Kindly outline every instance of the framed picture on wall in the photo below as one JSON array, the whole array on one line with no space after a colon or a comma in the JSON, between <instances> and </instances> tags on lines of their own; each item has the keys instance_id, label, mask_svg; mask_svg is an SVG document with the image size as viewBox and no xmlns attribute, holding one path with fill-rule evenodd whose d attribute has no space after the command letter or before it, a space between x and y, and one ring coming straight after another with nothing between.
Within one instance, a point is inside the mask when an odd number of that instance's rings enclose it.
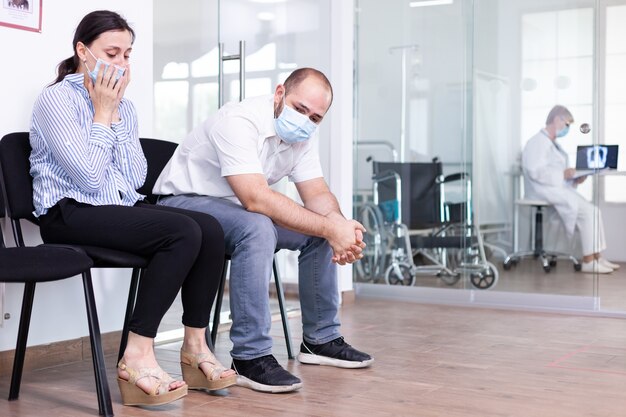
<instances>
[{"instance_id":1,"label":"framed picture on wall","mask_svg":"<svg viewBox=\"0 0 626 417\"><path fill-rule=\"evenodd\" d=\"M42 16L42 0L0 0L3 4L0 8L0 26L5 26L13 28L37 32L41 32Z\"/></svg>"}]
</instances>

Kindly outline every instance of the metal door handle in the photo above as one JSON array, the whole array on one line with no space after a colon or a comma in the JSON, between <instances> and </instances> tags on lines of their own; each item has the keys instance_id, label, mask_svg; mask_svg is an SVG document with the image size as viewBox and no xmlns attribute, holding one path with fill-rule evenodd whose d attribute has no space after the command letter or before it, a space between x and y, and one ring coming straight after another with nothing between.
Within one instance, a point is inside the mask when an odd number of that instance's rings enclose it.
<instances>
[{"instance_id":1,"label":"metal door handle","mask_svg":"<svg viewBox=\"0 0 626 417\"><path fill-rule=\"evenodd\" d=\"M242 101L245 97L245 40L239 40L239 54L224 56L224 43L219 43L219 56L218 79L218 107L222 107L224 103L224 84L223 86L224 78L223 65L224 61L239 60L239 100Z\"/></svg>"}]
</instances>

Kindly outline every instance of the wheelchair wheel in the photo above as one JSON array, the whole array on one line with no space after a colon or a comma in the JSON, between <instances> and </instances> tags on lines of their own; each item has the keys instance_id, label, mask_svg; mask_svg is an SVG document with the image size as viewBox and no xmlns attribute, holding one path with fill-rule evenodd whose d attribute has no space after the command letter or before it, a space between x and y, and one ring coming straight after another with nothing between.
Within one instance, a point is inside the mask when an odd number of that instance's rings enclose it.
<instances>
[{"instance_id":1,"label":"wheelchair wheel","mask_svg":"<svg viewBox=\"0 0 626 417\"><path fill-rule=\"evenodd\" d=\"M411 270L411 265L407 263L396 263L389 266L386 271L385 276L385 280L388 285L396 285L413 286L415 282L415 276Z\"/></svg>"},{"instance_id":2,"label":"wheelchair wheel","mask_svg":"<svg viewBox=\"0 0 626 417\"><path fill-rule=\"evenodd\" d=\"M482 271L470 274L470 282L475 288L480 289L488 289L492 287L497 283L499 275L498 270L493 263L489 262L485 262L485 267Z\"/></svg>"},{"instance_id":3,"label":"wheelchair wheel","mask_svg":"<svg viewBox=\"0 0 626 417\"><path fill-rule=\"evenodd\" d=\"M367 281L373 281L377 279L384 259L386 244L386 239L383 221L383 214L379 207L372 203L366 203L359 211L358 220L365 228L367 232L363 235L366 246L363 252L363 258L354 264L355 268L360 279Z\"/></svg>"}]
</instances>

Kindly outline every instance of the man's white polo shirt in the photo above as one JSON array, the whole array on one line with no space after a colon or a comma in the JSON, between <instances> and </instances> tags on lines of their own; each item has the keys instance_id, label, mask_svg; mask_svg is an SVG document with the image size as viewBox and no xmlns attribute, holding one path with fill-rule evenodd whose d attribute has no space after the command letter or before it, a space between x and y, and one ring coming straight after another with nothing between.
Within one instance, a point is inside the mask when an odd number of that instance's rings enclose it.
<instances>
[{"instance_id":1,"label":"man's white polo shirt","mask_svg":"<svg viewBox=\"0 0 626 417\"><path fill-rule=\"evenodd\" d=\"M284 142L277 136L274 126L274 112L273 95L248 98L238 103L229 103L194 129L181 143L159 177L153 189L154 193L168 195L193 194L227 198L232 201L240 203L224 177L241 174L263 174L270 186L286 176L293 182L298 183L323 176L318 151L318 135L317 130L309 140L291 145Z\"/></svg>"}]
</instances>

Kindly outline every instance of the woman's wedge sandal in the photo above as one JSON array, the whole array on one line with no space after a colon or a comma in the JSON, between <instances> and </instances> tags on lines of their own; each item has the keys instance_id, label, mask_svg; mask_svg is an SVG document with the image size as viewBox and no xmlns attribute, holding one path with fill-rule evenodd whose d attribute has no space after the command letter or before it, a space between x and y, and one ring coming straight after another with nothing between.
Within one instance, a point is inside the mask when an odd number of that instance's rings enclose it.
<instances>
[{"instance_id":1,"label":"woman's wedge sandal","mask_svg":"<svg viewBox=\"0 0 626 417\"><path fill-rule=\"evenodd\" d=\"M152 406L166 404L181 398L188 394L188 386L184 385L174 390L169 390L169 386L174 379L172 378L160 368L140 368L139 370L129 367L121 360L118 364L118 368L129 373L129 379L125 380L118 376L118 383L122 399L123 405ZM150 393L145 392L143 389L136 385L138 381L144 378L153 378L157 380L157 384L153 385Z\"/></svg>"},{"instance_id":2,"label":"woman's wedge sandal","mask_svg":"<svg viewBox=\"0 0 626 417\"><path fill-rule=\"evenodd\" d=\"M237 374L221 378L222 373L227 370L224 366L219 363L212 353L204 353L194 354L186 352L181 349L180 355L181 367L183 378L191 389L198 389L219 390L236 384L237 378ZM208 363L210 367L207 375L199 366L203 363Z\"/></svg>"}]
</instances>

